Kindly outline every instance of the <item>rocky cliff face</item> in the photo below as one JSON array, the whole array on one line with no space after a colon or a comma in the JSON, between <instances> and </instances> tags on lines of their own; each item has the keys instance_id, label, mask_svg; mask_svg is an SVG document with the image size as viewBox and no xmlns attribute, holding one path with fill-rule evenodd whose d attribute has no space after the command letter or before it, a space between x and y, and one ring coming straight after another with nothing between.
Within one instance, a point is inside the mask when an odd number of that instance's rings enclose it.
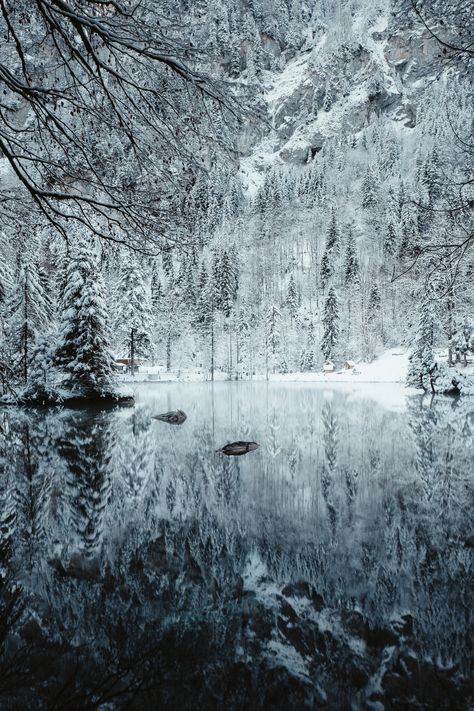
<instances>
[{"instance_id":1,"label":"rocky cliff face","mask_svg":"<svg viewBox=\"0 0 474 711\"><path fill-rule=\"evenodd\" d=\"M417 123L417 107L422 100L425 90L448 70L438 42L407 8L397 15L388 11L368 20L363 28L362 18L356 16L341 38L334 37L328 28L314 32L312 36L280 72L264 72L262 94L268 121L263 137L252 125L245 130L240 141L240 149L258 172L268 163L304 164L318 153L328 137L356 134L368 126L375 117L387 117L400 131L413 129Z\"/></svg>"}]
</instances>

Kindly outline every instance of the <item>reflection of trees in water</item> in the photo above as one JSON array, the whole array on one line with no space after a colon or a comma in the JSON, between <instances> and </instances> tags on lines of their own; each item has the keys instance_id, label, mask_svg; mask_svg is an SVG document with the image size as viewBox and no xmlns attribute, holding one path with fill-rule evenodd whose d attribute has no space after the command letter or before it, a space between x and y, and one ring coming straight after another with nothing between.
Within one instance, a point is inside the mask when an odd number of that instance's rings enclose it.
<instances>
[{"instance_id":1,"label":"reflection of trees in water","mask_svg":"<svg viewBox=\"0 0 474 711\"><path fill-rule=\"evenodd\" d=\"M331 401L325 401L322 411L324 449L326 460L322 468L321 477L322 494L326 505L333 537L336 533L337 517L337 513L336 504L334 500L334 481L336 474L337 458L339 441L338 440L338 424L336 415Z\"/></svg>"},{"instance_id":2,"label":"reflection of trees in water","mask_svg":"<svg viewBox=\"0 0 474 711\"><path fill-rule=\"evenodd\" d=\"M86 416L82 411L66 415L62 421L62 426L56 441L57 450L66 472L70 521L77 537L76 547L87 559L98 553L102 544L106 511L111 491L109 460L110 456L108 425L108 414L100 414Z\"/></svg>"},{"instance_id":3,"label":"reflection of trees in water","mask_svg":"<svg viewBox=\"0 0 474 711\"><path fill-rule=\"evenodd\" d=\"M261 652L268 636L282 635L277 615L264 606L277 603L280 589L290 581L307 581L333 612L358 608L371 625L381 625L405 611L413 613L417 651L465 661L470 658L471 614L465 603L469 595L472 536L467 506L473 497L470 481L474 413L464 405L452 411L451 402L410 400L408 418L382 417L376 408L338 398L309 402L305 391L305 408L315 416L296 429L289 402L283 420L272 409L273 432L280 450L276 456L233 459L212 454L215 444L211 427L188 423L186 431L155 426L146 407L131 413L12 414L1 423L0 454L7 475L2 479L0 594L2 623L7 632L18 631L20 665L28 670L31 688L40 686L45 705L57 694L59 707L97 708L97 700L130 703L135 693L142 708L154 707L163 687L175 704L196 684L196 704L205 686L202 675ZM265 591L264 601L242 590L251 552L257 552L264 568L256 584ZM12 652L1 657L0 679L10 679L8 694L14 699L29 697L23 678L11 676ZM42 666L31 660L32 650L39 650ZM190 680L187 692L179 687L187 675ZM333 518L320 514L333 506Z\"/></svg>"}]
</instances>

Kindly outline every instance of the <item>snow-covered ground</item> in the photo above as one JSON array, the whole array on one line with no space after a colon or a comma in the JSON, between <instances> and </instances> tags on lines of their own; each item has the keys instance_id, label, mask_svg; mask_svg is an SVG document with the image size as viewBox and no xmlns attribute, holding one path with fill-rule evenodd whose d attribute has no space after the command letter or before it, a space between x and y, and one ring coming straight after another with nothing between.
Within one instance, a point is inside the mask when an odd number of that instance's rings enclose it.
<instances>
[{"instance_id":1,"label":"snow-covered ground","mask_svg":"<svg viewBox=\"0 0 474 711\"><path fill-rule=\"evenodd\" d=\"M400 348L395 348L386 351L373 361L356 363L354 369L335 369L332 373L317 372L269 373L267 378L266 372L258 372L252 380L263 380L291 382L311 382L334 383L338 382L359 383L405 383L408 361L408 353ZM158 382L197 382L209 379L209 374L202 369L183 369L179 371L167 371L161 366L140 366L138 373L132 379L128 373L121 376L121 382L160 381ZM214 374L214 380L228 380L228 374L217 370Z\"/></svg>"},{"instance_id":2,"label":"snow-covered ground","mask_svg":"<svg viewBox=\"0 0 474 711\"><path fill-rule=\"evenodd\" d=\"M335 369L332 373L316 372L310 372L268 375L270 380L307 381L312 381L332 383L336 382L383 383L405 383L408 364L408 354L400 349L392 349L385 352L371 363L365 362L356 363L354 369Z\"/></svg>"}]
</instances>

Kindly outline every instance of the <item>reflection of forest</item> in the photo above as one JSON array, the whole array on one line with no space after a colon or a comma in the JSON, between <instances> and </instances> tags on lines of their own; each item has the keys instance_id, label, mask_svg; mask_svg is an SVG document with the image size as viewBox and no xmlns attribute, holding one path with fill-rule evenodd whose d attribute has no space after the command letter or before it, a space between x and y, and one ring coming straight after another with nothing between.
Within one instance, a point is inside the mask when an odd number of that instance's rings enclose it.
<instances>
[{"instance_id":1,"label":"reflection of forest","mask_svg":"<svg viewBox=\"0 0 474 711\"><path fill-rule=\"evenodd\" d=\"M474 452L474 404L462 401L409 399L407 415L390 413L367 401L349 399L344 393L276 388L253 400L234 389L231 414L245 434L257 433L262 449L238 460L214 454L222 417L230 415L224 389L213 404L204 399L183 428L170 428L151 419L152 406L109 412L3 410L0 426L1 488L0 571L1 615L0 698L7 708L98 708L110 700L113 708L154 708L157 700L171 708L218 708L225 697L227 708L240 708L244 700L257 708L301 708L311 699L336 709L336 699L353 700L360 709L377 692L402 701L414 693L425 708L437 708L437 686L423 684L419 677L442 676L445 696L463 708L472 652L472 616L468 602L472 581L472 459ZM417 662L417 672L407 671L410 659L433 661ZM270 705L275 692L282 700Z\"/></svg>"}]
</instances>

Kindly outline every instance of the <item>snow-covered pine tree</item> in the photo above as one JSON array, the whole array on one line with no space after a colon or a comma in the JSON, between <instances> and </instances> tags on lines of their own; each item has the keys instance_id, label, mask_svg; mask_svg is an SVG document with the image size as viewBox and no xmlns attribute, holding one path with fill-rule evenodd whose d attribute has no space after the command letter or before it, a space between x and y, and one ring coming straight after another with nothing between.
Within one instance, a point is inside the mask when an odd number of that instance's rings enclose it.
<instances>
[{"instance_id":1,"label":"snow-covered pine tree","mask_svg":"<svg viewBox=\"0 0 474 711\"><path fill-rule=\"evenodd\" d=\"M331 253L328 249L325 249L322 257L320 271L320 284L323 291L325 290L331 277L332 277L334 270L332 262Z\"/></svg>"},{"instance_id":2,"label":"snow-covered pine tree","mask_svg":"<svg viewBox=\"0 0 474 711\"><path fill-rule=\"evenodd\" d=\"M311 321L308 329L306 346L301 355L300 366L302 371L311 371L315 370L317 363L317 359L315 351L315 342L314 325L312 321Z\"/></svg>"},{"instance_id":3,"label":"snow-covered pine tree","mask_svg":"<svg viewBox=\"0 0 474 711\"><path fill-rule=\"evenodd\" d=\"M378 200L378 182L374 170L371 166L368 166L363 178L361 190L361 201L363 209L373 209L377 206Z\"/></svg>"},{"instance_id":4,"label":"snow-covered pine tree","mask_svg":"<svg viewBox=\"0 0 474 711\"><path fill-rule=\"evenodd\" d=\"M291 275L288 285L286 303L292 323L296 315L299 305L299 296L295 280L293 275Z\"/></svg>"},{"instance_id":5,"label":"snow-covered pine tree","mask_svg":"<svg viewBox=\"0 0 474 711\"><path fill-rule=\"evenodd\" d=\"M399 247L398 256L400 260L411 259L416 256L419 246L419 236L417 220L417 211L415 206L406 204L402 207L401 224L401 239Z\"/></svg>"},{"instance_id":6,"label":"snow-covered pine tree","mask_svg":"<svg viewBox=\"0 0 474 711\"><path fill-rule=\"evenodd\" d=\"M251 374L250 372L251 364L249 344L250 336L250 328L248 318L248 311L249 307L247 302L244 298L239 305L237 317L236 352L237 373Z\"/></svg>"},{"instance_id":7,"label":"snow-covered pine tree","mask_svg":"<svg viewBox=\"0 0 474 711\"><path fill-rule=\"evenodd\" d=\"M55 355L55 364L60 374L59 383L71 396L88 397L98 397L115 396L116 386L114 378L113 359L110 350L109 317L106 305L105 290L97 262L97 256L93 246L89 241L81 240L68 259L64 289L61 298L61 317L59 329L58 343Z\"/></svg>"},{"instance_id":8,"label":"snow-covered pine tree","mask_svg":"<svg viewBox=\"0 0 474 711\"><path fill-rule=\"evenodd\" d=\"M359 262L356 249L355 241L352 233L350 233L348 239L345 255L344 266L344 281L346 286L351 287L356 286L360 280L360 271Z\"/></svg>"},{"instance_id":9,"label":"snow-covered pine tree","mask_svg":"<svg viewBox=\"0 0 474 711\"><path fill-rule=\"evenodd\" d=\"M13 283L13 274L5 255L0 254L0 320L5 316L7 307L7 302Z\"/></svg>"},{"instance_id":10,"label":"snow-covered pine tree","mask_svg":"<svg viewBox=\"0 0 474 711\"><path fill-rule=\"evenodd\" d=\"M155 259L152 264L151 281L151 303L154 313L159 306L160 302L163 295L161 283L159 278L158 269Z\"/></svg>"},{"instance_id":11,"label":"snow-covered pine tree","mask_svg":"<svg viewBox=\"0 0 474 711\"><path fill-rule=\"evenodd\" d=\"M228 319L232 312L236 295L236 275L228 251L224 250L221 255L219 261L219 266L217 275L217 292L216 303L217 307L223 314Z\"/></svg>"},{"instance_id":12,"label":"snow-covered pine tree","mask_svg":"<svg viewBox=\"0 0 474 711\"><path fill-rule=\"evenodd\" d=\"M231 271L233 279L232 282L232 295L234 302L237 298L239 287L239 273L240 269L239 262L239 255L237 247L234 242L229 249L229 258Z\"/></svg>"},{"instance_id":13,"label":"snow-covered pine tree","mask_svg":"<svg viewBox=\"0 0 474 711\"><path fill-rule=\"evenodd\" d=\"M153 320L151 310L151 294L144 278L143 271L139 266L133 253L128 255L122 266L118 290L118 301L116 310L114 332L114 344L117 352L131 360L139 358L149 358L153 352L152 338Z\"/></svg>"},{"instance_id":14,"label":"snow-covered pine tree","mask_svg":"<svg viewBox=\"0 0 474 711\"><path fill-rule=\"evenodd\" d=\"M50 333L39 335L36 341L33 351L27 385L23 390L21 394L21 400L24 402L36 402L42 404L53 403L57 402L61 399L56 387L55 354L55 346Z\"/></svg>"},{"instance_id":15,"label":"snow-covered pine tree","mask_svg":"<svg viewBox=\"0 0 474 711\"><path fill-rule=\"evenodd\" d=\"M274 304L270 304L267 309L265 322L266 336L266 352L267 370L271 369L273 373L280 364L279 361L279 350L281 342L281 314L279 310Z\"/></svg>"},{"instance_id":16,"label":"snow-covered pine tree","mask_svg":"<svg viewBox=\"0 0 474 711\"><path fill-rule=\"evenodd\" d=\"M10 359L10 354L7 342L7 334L8 310L13 284L13 274L5 255L0 252L0 368L3 372L3 376L7 378L7 363Z\"/></svg>"},{"instance_id":17,"label":"snow-covered pine tree","mask_svg":"<svg viewBox=\"0 0 474 711\"><path fill-rule=\"evenodd\" d=\"M430 389L430 372L433 365L434 357L433 353L434 339L434 309L432 301L426 291L422 298L419 311L419 320L414 345L409 357L409 363L407 377L407 384L412 386L419 387L426 391Z\"/></svg>"},{"instance_id":18,"label":"snow-covered pine tree","mask_svg":"<svg viewBox=\"0 0 474 711\"><path fill-rule=\"evenodd\" d=\"M382 301L379 289L377 283L373 283L370 290L368 302L366 319L368 328L368 341L369 359L376 355L378 345L382 342L383 338L381 313Z\"/></svg>"},{"instance_id":19,"label":"snow-covered pine tree","mask_svg":"<svg viewBox=\"0 0 474 711\"><path fill-rule=\"evenodd\" d=\"M196 288L197 292L196 305L194 312L194 324L197 331L203 333L207 332L209 321L213 307L213 303L212 294L209 293L209 279L205 263L203 262L198 278Z\"/></svg>"},{"instance_id":20,"label":"snow-covered pine tree","mask_svg":"<svg viewBox=\"0 0 474 711\"><path fill-rule=\"evenodd\" d=\"M336 215L336 210L332 206L330 218L327 230L326 245L326 249L329 251L334 250L336 253L339 249L339 230Z\"/></svg>"},{"instance_id":21,"label":"snow-covered pine tree","mask_svg":"<svg viewBox=\"0 0 474 711\"><path fill-rule=\"evenodd\" d=\"M20 263L19 270L15 285L11 293L11 299L8 308L9 316L7 326L7 338L14 370L17 376L26 384L28 380L29 370L35 340L40 332L50 326L48 305L45 299L42 285L38 275L36 262L28 252Z\"/></svg>"},{"instance_id":22,"label":"snow-covered pine tree","mask_svg":"<svg viewBox=\"0 0 474 711\"><path fill-rule=\"evenodd\" d=\"M379 289L376 283L374 283L370 290L368 305L367 310L367 319L368 323L372 325L376 323L379 318L381 306L382 301Z\"/></svg>"},{"instance_id":23,"label":"snow-covered pine tree","mask_svg":"<svg viewBox=\"0 0 474 711\"><path fill-rule=\"evenodd\" d=\"M389 221L386 231L384 241L384 254L391 257L395 254L397 247L397 236L396 232L395 227L392 221Z\"/></svg>"},{"instance_id":24,"label":"snow-covered pine tree","mask_svg":"<svg viewBox=\"0 0 474 711\"><path fill-rule=\"evenodd\" d=\"M336 349L339 337L339 315L337 295L335 289L331 287L324 305L324 310L322 322L323 324L323 335L321 343L321 350L326 360L334 358L336 353Z\"/></svg>"},{"instance_id":25,"label":"snow-covered pine tree","mask_svg":"<svg viewBox=\"0 0 474 711\"><path fill-rule=\"evenodd\" d=\"M162 263L164 272L168 278L173 273L174 269L172 254L171 249L165 249L162 253Z\"/></svg>"}]
</instances>

